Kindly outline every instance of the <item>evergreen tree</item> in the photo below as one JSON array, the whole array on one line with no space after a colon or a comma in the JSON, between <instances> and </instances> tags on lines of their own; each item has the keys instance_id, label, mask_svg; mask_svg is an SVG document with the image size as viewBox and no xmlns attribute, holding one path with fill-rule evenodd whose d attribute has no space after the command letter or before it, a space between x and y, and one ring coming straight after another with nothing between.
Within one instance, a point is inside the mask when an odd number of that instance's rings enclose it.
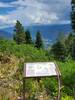
<instances>
[{"instance_id":1,"label":"evergreen tree","mask_svg":"<svg viewBox=\"0 0 75 100\"><path fill-rule=\"evenodd\" d=\"M73 31L75 32L75 0L72 0L71 4L72 6L71 19L71 23Z\"/></svg>"},{"instance_id":2,"label":"evergreen tree","mask_svg":"<svg viewBox=\"0 0 75 100\"><path fill-rule=\"evenodd\" d=\"M71 47L71 55L74 60L75 60L75 39L74 37Z\"/></svg>"},{"instance_id":3,"label":"evergreen tree","mask_svg":"<svg viewBox=\"0 0 75 100\"><path fill-rule=\"evenodd\" d=\"M72 43L75 36L73 33L71 33L66 37L65 42L65 43L68 55L72 54L71 53Z\"/></svg>"},{"instance_id":4,"label":"evergreen tree","mask_svg":"<svg viewBox=\"0 0 75 100\"><path fill-rule=\"evenodd\" d=\"M59 41L58 41L54 44L53 45L51 50L55 58L59 60L63 60L61 61L65 60L66 56L66 49L64 44Z\"/></svg>"},{"instance_id":5,"label":"evergreen tree","mask_svg":"<svg viewBox=\"0 0 75 100\"><path fill-rule=\"evenodd\" d=\"M61 32L58 34L57 41L64 42L65 41L65 37L64 33Z\"/></svg>"},{"instance_id":6,"label":"evergreen tree","mask_svg":"<svg viewBox=\"0 0 75 100\"><path fill-rule=\"evenodd\" d=\"M38 31L36 35L35 46L35 47L39 48L37 49L43 48L43 43L41 35L42 34Z\"/></svg>"},{"instance_id":7,"label":"evergreen tree","mask_svg":"<svg viewBox=\"0 0 75 100\"><path fill-rule=\"evenodd\" d=\"M25 32L26 38L26 44L32 44L32 40L30 32L28 30Z\"/></svg>"},{"instance_id":8,"label":"evergreen tree","mask_svg":"<svg viewBox=\"0 0 75 100\"><path fill-rule=\"evenodd\" d=\"M24 28L21 23L17 20L15 27L15 31L14 29L15 33L13 39L15 40L17 44L25 43L25 35Z\"/></svg>"}]
</instances>

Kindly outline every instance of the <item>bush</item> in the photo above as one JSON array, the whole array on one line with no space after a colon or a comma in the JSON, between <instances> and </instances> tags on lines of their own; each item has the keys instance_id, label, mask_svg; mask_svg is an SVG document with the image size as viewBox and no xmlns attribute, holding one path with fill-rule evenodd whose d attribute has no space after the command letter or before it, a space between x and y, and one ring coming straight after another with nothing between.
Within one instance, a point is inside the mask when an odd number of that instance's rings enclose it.
<instances>
[{"instance_id":1,"label":"bush","mask_svg":"<svg viewBox=\"0 0 75 100\"><path fill-rule=\"evenodd\" d=\"M67 96L63 96L61 100L74 100L73 97L69 96L65 95Z\"/></svg>"},{"instance_id":2,"label":"bush","mask_svg":"<svg viewBox=\"0 0 75 100\"><path fill-rule=\"evenodd\" d=\"M65 45L59 41L57 41L54 45L53 43L52 49L53 50L51 50L53 54L55 59L63 61L66 59L66 54L67 54Z\"/></svg>"}]
</instances>

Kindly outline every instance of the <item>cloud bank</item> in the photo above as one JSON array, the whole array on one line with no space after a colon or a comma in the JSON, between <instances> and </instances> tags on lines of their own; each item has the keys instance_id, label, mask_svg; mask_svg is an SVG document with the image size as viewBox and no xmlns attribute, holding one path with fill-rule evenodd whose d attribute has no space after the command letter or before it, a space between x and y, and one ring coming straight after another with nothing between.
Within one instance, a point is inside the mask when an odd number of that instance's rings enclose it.
<instances>
[{"instance_id":1,"label":"cloud bank","mask_svg":"<svg viewBox=\"0 0 75 100\"><path fill-rule=\"evenodd\" d=\"M11 0L11 2L2 2L2 0L0 2L0 7L1 9L4 8L2 9L6 8L5 12L4 12L3 16L1 13L0 16L0 28L7 26L7 27L12 26L15 24L16 20L20 20L23 24L24 25L40 24L66 24L70 23L70 19L71 5L71 0L13 0L15 1ZM8 11L8 13L5 13L8 9L9 10L10 7L13 7L13 10L12 11Z\"/></svg>"}]
</instances>

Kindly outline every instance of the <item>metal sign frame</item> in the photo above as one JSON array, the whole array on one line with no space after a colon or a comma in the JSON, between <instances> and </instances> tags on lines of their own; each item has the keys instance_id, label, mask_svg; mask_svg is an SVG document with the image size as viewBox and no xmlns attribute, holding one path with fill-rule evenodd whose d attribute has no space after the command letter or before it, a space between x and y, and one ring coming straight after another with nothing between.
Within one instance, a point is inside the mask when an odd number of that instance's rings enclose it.
<instances>
[{"instance_id":1,"label":"metal sign frame","mask_svg":"<svg viewBox=\"0 0 75 100\"><path fill-rule=\"evenodd\" d=\"M57 100L61 100L61 74L57 65L54 61L53 63L54 63L56 67L56 71L57 75L55 76L45 76L41 77L43 76L39 77L35 76L37 77L25 77L23 72L23 100L27 100L25 98L25 82L27 78L38 78L51 77L57 77L58 85L58 93ZM26 69L26 62L24 65L25 69L24 67L25 73L26 73L25 67ZM38 79L37 81L39 82ZM39 61L38 63L40 63ZM42 61L41 63L43 63ZM35 63L36 63L36 62L35 61ZM48 63L49 63L49 62L48 61Z\"/></svg>"}]
</instances>

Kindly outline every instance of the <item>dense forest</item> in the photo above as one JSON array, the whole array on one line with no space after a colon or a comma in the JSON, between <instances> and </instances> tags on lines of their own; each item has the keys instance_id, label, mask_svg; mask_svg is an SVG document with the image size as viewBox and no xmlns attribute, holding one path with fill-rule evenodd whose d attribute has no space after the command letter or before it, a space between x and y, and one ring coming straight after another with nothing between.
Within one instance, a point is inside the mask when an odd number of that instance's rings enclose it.
<instances>
[{"instance_id":1,"label":"dense forest","mask_svg":"<svg viewBox=\"0 0 75 100\"><path fill-rule=\"evenodd\" d=\"M59 33L58 37L55 43L52 44L49 48L45 48L42 36L40 31L39 30L37 31L35 40L33 40L31 34L29 30L25 30L23 26L19 20L16 22L13 33L13 40L8 40L4 38L0 37L0 100L21 100L23 95L23 71L24 63L29 62L48 62L52 61L56 62L59 67L61 74L62 87L61 88L61 100L74 100L75 96L75 9L75 0L72 0L72 5L71 20L73 32L69 33L69 35L64 35L63 33ZM25 84L26 86L26 90L25 88L26 94L26 100L41 100L40 98L41 94L43 96L43 100L56 100L58 91L58 87L56 78L51 77L51 78L46 77L44 78L40 78L39 84L34 78L28 79L27 79Z\"/></svg>"}]
</instances>

